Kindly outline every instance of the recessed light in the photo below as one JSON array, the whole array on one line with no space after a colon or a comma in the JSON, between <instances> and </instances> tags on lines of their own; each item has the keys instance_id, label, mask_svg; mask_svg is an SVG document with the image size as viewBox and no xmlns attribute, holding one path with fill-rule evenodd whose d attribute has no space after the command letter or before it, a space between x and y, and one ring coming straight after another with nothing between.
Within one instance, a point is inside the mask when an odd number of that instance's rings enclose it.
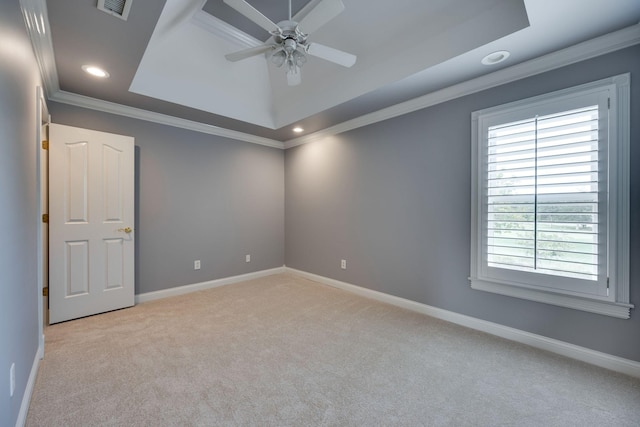
<instances>
[{"instance_id":1,"label":"recessed light","mask_svg":"<svg viewBox=\"0 0 640 427\"><path fill-rule=\"evenodd\" d=\"M109 77L109 73L106 71L98 67L90 65L83 65L82 68L85 72L93 76L101 78L105 78Z\"/></svg>"},{"instance_id":2,"label":"recessed light","mask_svg":"<svg viewBox=\"0 0 640 427\"><path fill-rule=\"evenodd\" d=\"M294 130L293 131L297 133L300 133L304 131L304 129L300 127L296 127L292 129Z\"/></svg>"},{"instance_id":3,"label":"recessed light","mask_svg":"<svg viewBox=\"0 0 640 427\"><path fill-rule=\"evenodd\" d=\"M484 57L481 62L485 65L493 65L504 61L509 58L510 54L510 51L506 51L502 50L504 51L497 51L489 54Z\"/></svg>"}]
</instances>

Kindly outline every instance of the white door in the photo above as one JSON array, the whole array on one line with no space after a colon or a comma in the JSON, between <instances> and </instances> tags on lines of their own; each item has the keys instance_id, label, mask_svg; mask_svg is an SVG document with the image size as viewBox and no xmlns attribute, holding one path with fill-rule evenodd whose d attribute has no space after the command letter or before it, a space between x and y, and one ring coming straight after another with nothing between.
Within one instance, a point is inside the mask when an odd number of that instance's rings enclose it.
<instances>
[{"instance_id":1,"label":"white door","mask_svg":"<svg viewBox=\"0 0 640 427\"><path fill-rule=\"evenodd\" d=\"M49 321L54 323L126 307L134 305L134 234L132 229L134 221L134 138L60 125L51 123L49 133Z\"/></svg>"}]
</instances>

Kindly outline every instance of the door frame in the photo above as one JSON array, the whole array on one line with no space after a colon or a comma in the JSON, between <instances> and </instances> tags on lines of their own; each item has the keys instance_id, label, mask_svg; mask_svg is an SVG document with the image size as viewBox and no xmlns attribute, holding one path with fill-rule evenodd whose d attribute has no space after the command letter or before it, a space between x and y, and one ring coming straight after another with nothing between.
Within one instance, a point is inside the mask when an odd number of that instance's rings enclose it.
<instances>
[{"instance_id":1,"label":"door frame","mask_svg":"<svg viewBox=\"0 0 640 427\"><path fill-rule=\"evenodd\" d=\"M36 91L36 159L36 193L38 209L37 222L37 241L38 245L37 252L37 284L36 288L38 305L38 354L41 360L44 356L44 328L48 322L46 314L49 308L45 305L45 297L42 290L48 286L48 224L44 222L42 216L48 213L48 154L42 143L49 138L42 129L50 123L50 115L42 86L37 86Z\"/></svg>"}]
</instances>

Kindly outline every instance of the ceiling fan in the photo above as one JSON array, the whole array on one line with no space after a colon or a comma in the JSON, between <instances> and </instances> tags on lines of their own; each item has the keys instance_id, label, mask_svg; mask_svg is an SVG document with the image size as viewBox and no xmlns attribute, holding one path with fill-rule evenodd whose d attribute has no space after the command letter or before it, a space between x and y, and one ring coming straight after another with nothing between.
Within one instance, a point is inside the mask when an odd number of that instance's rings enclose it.
<instances>
[{"instance_id":1,"label":"ceiling fan","mask_svg":"<svg viewBox=\"0 0 640 427\"><path fill-rule=\"evenodd\" d=\"M279 67L286 65L287 84L292 87L301 83L301 67L307 60L307 54L347 67L353 66L356 61L356 56L324 45L309 41L308 36L334 18L344 10L344 6L341 0L322 0L299 22L293 21L291 15L291 0L289 0L289 19L276 24L244 0L224 0L225 3L249 19L269 32L273 37L263 45L224 55L226 59L233 62L269 52L271 61Z\"/></svg>"}]
</instances>

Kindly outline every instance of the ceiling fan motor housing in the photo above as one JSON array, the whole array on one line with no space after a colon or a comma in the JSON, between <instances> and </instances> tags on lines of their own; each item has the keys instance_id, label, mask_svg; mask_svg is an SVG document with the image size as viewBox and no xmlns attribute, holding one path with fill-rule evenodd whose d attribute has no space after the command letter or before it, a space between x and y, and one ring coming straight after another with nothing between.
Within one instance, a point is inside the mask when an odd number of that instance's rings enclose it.
<instances>
[{"instance_id":1,"label":"ceiling fan motor housing","mask_svg":"<svg viewBox=\"0 0 640 427\"><path fill-rule=\"evenodd\" d=\"M293 52L297 47L297 43L294 39L290 38L288 38L284 40L283 47L284 50L289 53Z\"/></svg>"},{"instance_id":2,"label":"ceiling fan motor housing","mask_svg":"<svg viewBox=\"0 0 640 427\"><path fill-rule=\"evenodd\" d=\"M286 21L281 21L278 25L281 31L277 32L273 32L274 38L277 44L281 44L285 40L290 39L294 40L298 44L303 45L306 43L308 35L302 32L299 28L297 22L288 20Z\"/></svg>"},{"instance_id":3,"label":"ceiling fan motor housing","mask_svg":"<svg viewBox=\"0 0 640 427\"><path fill-rule=\"evenodd\" d=\"M284 63L288 63L288 68L293 69L300 67L307 61L305 54L307 50L306 44L308 35L303 33L299 28L297 22L289 20L278 23L279 31L272 33L277 46L281 47L272 54L272 62L278 66L282 66Z\"/></svg>"}]
</instances>

